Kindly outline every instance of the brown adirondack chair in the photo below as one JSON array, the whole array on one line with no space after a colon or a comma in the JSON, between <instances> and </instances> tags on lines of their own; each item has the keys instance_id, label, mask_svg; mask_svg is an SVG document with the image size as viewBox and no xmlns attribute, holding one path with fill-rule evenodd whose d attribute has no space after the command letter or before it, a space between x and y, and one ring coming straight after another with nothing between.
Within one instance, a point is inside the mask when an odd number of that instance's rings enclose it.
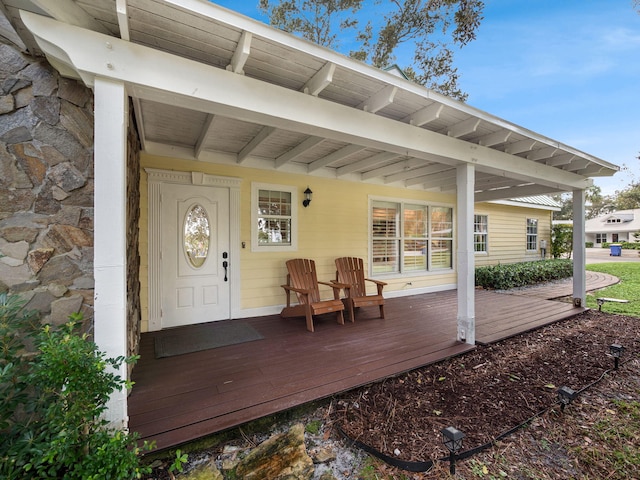
<instances>
[{"instance_id":1,"label":"brown adirondack chair","mask_svg":"<svg viewBox=\"0 0 640 480\"><path fill-rule=\"evenodd\" d=\"M384 299L382 291L386 283L381 281L365 278L363 262L362 258L348 257L342 257L335 260L337 270L336 277L338 283L346 285L344 301L349 310L351 321L355 321L354 310L360 307L371 306L379 306L380 316L383 320L385 318L384 307ZM373 282L377 288L377 294L367 295L365 281Z\"/></svg>"},{"instance_id":2,"label":"brown adirondack chair","mask_svg":"<svg viewBox=\"0 0 640 480\"><path fill-rule=\"evenodd\" d=\"M344 286L335 282L318 282L316 273L315 262L309 259L293 259L286 262L288 272L286 285L282 285L286 293L286 306L281 312L282 318L305 316L307 328L310 332L314 332L313 315L336 312L338 323L344 325L344 305L340 298L340 291ZM326 285L333 289L334 300L321 300L319 290L319 284ZM298 305L291 305L291 292L296 293Z\"/></svg>"}]
</instances>

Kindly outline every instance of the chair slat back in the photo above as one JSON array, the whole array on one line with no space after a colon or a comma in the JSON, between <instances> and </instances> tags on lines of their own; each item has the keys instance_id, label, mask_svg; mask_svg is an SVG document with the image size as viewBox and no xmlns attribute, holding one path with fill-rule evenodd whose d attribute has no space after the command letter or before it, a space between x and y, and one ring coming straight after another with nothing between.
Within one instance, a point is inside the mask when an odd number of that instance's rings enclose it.
<instances>
[{"instance_id":1,"label":"chair slat back","mask_svg":"<svg viewBox=\"0 0 640 480\"><path fill-rule=\"evenodd\" d=\"M351 285L351 295L355 297L366 296L365 275L363 261L361 258L349 257L342 257L335 260L337 271L337 282Z\"/></svg>"},{"instance_id":2,"label":"chair slat back","mask_svg":"<svg viewBox=\"0 0 640 480\"><path fill-rule=\"evenodd\" d=\"M310 259L291 259L286 262L286 266L288 271L288 277L289 285L295 288L304 289L310 291L309 299L311 303L320 302L320 296L315 265L315 261ZM306 303L306 296L297 293L299 303Z\"/></svg>"}]
</instances>

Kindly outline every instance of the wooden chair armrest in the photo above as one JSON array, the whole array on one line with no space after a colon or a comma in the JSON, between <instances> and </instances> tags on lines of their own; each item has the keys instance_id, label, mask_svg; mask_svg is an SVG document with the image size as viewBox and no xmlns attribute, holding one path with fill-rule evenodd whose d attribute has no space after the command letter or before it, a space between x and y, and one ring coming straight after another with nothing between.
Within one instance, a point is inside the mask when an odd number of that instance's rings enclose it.
<instances>
[{"instance_id":1,"label":"wooden chair armrest","mask_svg":"<svg viewBox=\"0 0 640 480\"><path fill-rule=\"evenodd\" d=\"M297 293L302 293L300 294L308 295L310 294L310 290L293 287L289 285L281 285L281 287L288 291L293 291Z\"/></svg>"},{"instance_id":2,"label":"wooden chair armrest","mask_svg":"<svg viewBox=\"0 0 640 480\"><path fill-rule=\"evenodd\" d=\"M374 283L378 285L385 286L388 284L385 282L379 281L374 279L366 278L365 277L365 281L369 281Z\"/></svg>"},{"instance_id":3,"label":"wooden chair armrest","mask_svg":"<svg viewBox=\"0 0 640 480\"><path fill-rule=\"evenodd\" d=\"M352 287L348 284L345 284L337 282L332 280L331 282L322 282L320 281L317 283L329 286L333 288L343 289L344 288L348 288Z\"/></svg>"}]
</instances>

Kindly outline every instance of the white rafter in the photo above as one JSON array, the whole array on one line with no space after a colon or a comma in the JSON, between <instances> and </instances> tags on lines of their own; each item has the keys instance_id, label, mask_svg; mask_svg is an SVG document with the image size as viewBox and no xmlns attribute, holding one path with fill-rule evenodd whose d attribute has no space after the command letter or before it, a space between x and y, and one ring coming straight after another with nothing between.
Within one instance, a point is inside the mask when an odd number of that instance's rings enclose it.
<instances>
[{"instance_id":1,"label":"white rafter","mask_svg":"<svg viewBox=\"0 0 640 480\"><path fill-rule=\"evenodd\" d=\"M392 103L395 95L397 91L397 87L392 85L388 85L372 96L367 100L360 105L359 108L367 112L371 113L375 113Z\"/></svg>"},{"instance_id":2,"label":"white rafter","mask_svg":"<svg viewBox=\"0 0 640 480\"><path fill-rule=\"evenodd\" d=\"M499 130L499 131L486 135L482 137L477 140L478 144L484 146L489 147L503 143L504 143L512 136L513 132L509 130Z\"/></svg>"},{"instance_id":3,"label":"white rafter","mask_svg":"<svg viewBox=\"0 0 640 480\"><path fill-rule=\"evenodd\" d=\"M456 170L454 169L450 168L435 174L410 178L405 181L405 186L409 187L410 186L418 185L422 184L424 188L427 188L439 186L443 184L443 181L449 180L453 178L455 184Z\"/></svg>"},{"instance_id":4,"label":"white rafter","mask_svg":"<svg viewBox=\"0 0 640 480\"><path fill-rule=\"evenodd\" d=\"M339 167L336 171L337 177L341 177L351 173L357 172L368 167L372 167L381 163L384 163L401 155L389 152L382 152L373 156Z\"/></svg>"},{"instance_id":5,"label":"white rafter","mask_svg":"<svg viewBox=\"0 0 640 480\"><path fill-rule=\"evenodd\" d=\"M309 164L308 169L309 173L324 167L358 152L366 148L359 145L353 144L352 145L348 145L332 153Z\"/></svg>"},{"instance_id":6,"label":"white rafter","mask_svg":"<svg viewBox=\"0 0 640 480\"><path fill-rule=\"evenodd\" d=\"M252 36L251 32L243 31L229 65L225 68L229 71L239 74L244 74L244 66L250 54Z\"/></svg>"},{"instance_id":7,"label":"white rafter","mask_svg":"<svg viewBox=\"0 0 640 480\"><path fill-rule=\"evenodd\" d=\"M448 136L456 138L475 132L480 124L481 119L472 117L449 127L447 132Z\"/></svg>"},{"instance_id":8,"label":"white rafter","mask_svg":"<svg viewBox=\"0 0 640 480\"><path fill-rule=\"evenodd\" d=\"M451 167L446 165L440 164L434 164L418 168L410 169L390 175L384 177L384 183L387 184L399 181L407 180L407 179L421 176L434 174L450 168Z\"/></svg>"},{"instance_id":9,"label":"white rafter","mask_svg":"<svg viewBox=\"0 0 640 480\"><path fill-rule=\"evenodd\" d=\"M475 201L479 202L504 199L506 197L505 190L508 190L509 196L511 198L516 198L564 191L563 187L556 186L555 188L551 186L529 185L519 187L514 187L506 189L500 189L484 191L475 194Z\"/></svg>"},{"instance_id":10,"label":"white rafter","mask_svg":"<svg viewBox=\"0 0 640 480\"><path fill-rule=\"evenodd\" d=\"M572 154L562 154L564 155L559 155L549 159L544 163L548 166L557 167L561 167L561 166L570 164L576 156Z\"/></svg>"},{"instance_id":11,"label":"white rafter","mask_svg":"<svg viewBox=\"0 0 640 480\"><path fill-rule=\"evenodd\" d=\"M299 156L324 140L324 137L310 136L302 142L293 148L277 158L275 161L275 168L278 169Z\"/></svg>"},{"instance_id":12,"label":"white rafter","mask_svg":"<svg viewBox=\"0 0 640 480\"><path fill-rule=\"evenodd\" d=\"M130 41L130 33L129 26L128 11L127 0L116 0L116 10L118 21L119 28L120 32L120 36L123 40Z\"/></svg>"},{"instance_id":13,"label":"white rafter","mask_svg":"<svg viewBox=\"0 0 640 480\"><path fill-rule=\"evenodd\" d=\"M361 180L369 180L374 178L393 174L404 170L405 161L401 161L375 169L370 170L361 174Z\"/></svg>"},{"instance_id":14,"label":"white rafter","mask_svg":"<svg viewBox=\"0 0 640 480\"><path fill-rule=\"evenodd\" d=\"M199 159L206 143L207 139L212 132L213 128L213 123L215 116L211 114L208 114L205 121L194 150L194 154L195 158Z\"/></svg>"},{"instance_id":15,"label":"white rafter","mask_svg":"<svg viewBox=\"0 0 640 480\"><path fill-rule=\"evenodd\" d=\"M57 20L68 24L88 29L97 32L109 35L112 33L101 24L89 15L85 10L80 7L72 0L31 0L32 3Z\"/></svg>"},{"instance_id":16,"label":"white rafter","mask_svg":"<svg viewBox=\"0 0 640 480\"><path fill-rule=\"evenodd\" d=\"M516 142L506 145L505 152L513 155L527 151L531 151L537 142L535 140L528 139Z\"/></svg>"},{"instance_id":17,"label":"white rafter","mask_svg":"<svg viewBox=\"0 0 640 480\"><path fill-rule=\"evenodd\" d=\"M256 148L273 134L277 130L273 127L263 127L257 135L238 153L237 158L237 163L239 164L244 162L247 158Z\"/></svg>"},{"instance_id":18,"label":"white rafter","mask_svg":"<svg viewBox=\"0 0 640 480\"><path fill-rule=\"evenodd\" d=\"M533 151L529 154L528 154L526 158L533 161L538 161L548 159L554 156L557 151L558 153L558 147L547 147L543 148Z\"/></svg>"},{"instance_id":19,"label":"white rafter","mask_svg":"<svg viewBox=\"0 0 640 480\"><path fill-rule=\"evenodd\" d=\"M306 83L302 90L306 94L316 96L329 85L330 85L333 79L333 75L335 71L336 65L333 63L328 62Z\"/></svg>"},{"instance_id":20,"label":"white rafter","mask_svg":"<svg viewBox=\"0 0 640 480\"><path fill-rule=\"evenodd\" d=\"M442 112L444 108L444 104L434 103L433 104L423 108L414 113L410 115L408 122L412 125L417 126L422 126L439 119Z\"/></svg>"}]
</instances>

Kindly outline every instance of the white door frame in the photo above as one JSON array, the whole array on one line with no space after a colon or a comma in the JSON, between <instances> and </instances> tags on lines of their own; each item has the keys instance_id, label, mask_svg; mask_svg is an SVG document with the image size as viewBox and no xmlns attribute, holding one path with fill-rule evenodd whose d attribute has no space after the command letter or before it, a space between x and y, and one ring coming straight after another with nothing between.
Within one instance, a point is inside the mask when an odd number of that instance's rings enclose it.
<instances>
[{"instance_id":1,"label":"white door frame","mask_svg":"<svg viewBox=\"0 0 640 480\"><path fill-rule=\"evenodd\" d=\"M217 176L198 172L184 172L145 168L148 182L148 235L149 255L148 276L149 306L149 316L148 323L150 331L156 331L161 329L161 314L162 282L160 264L159 264L161 239L160 184L169 183L187 185L199 185L225 188L229 188L229 234L230 238L229 251L230 311L230 318L237 318L240 310L240 192L241 178Z\"/></svg>"}]
</instances>

